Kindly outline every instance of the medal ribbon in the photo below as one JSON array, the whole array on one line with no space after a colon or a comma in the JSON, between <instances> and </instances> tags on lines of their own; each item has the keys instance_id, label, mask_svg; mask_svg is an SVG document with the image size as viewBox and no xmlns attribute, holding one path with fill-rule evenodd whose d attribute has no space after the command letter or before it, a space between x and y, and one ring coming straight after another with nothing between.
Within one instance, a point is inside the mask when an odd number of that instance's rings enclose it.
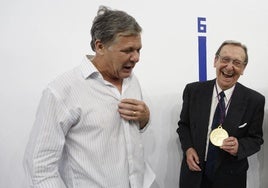
<instances>
[{"instance_id":1,"label":"medal ribbon","mask_svg":"<svg viewBox=\"0 0 268 188\"><path fill-rule=\"evenodd\" d=\"M229 106L231 101L232 95L231 96L227 103L226 107L224 106L225 102L224 101L224 97L225 95L222 96L223 103L220 102L220 95L217 88L216 83L215 85L217 96L218 101L220 110L220 125L221 125L223 124L226 113L226 109L227 110ZM223 90L222 92L224 92Z\"/></svg>"}]
</instances>

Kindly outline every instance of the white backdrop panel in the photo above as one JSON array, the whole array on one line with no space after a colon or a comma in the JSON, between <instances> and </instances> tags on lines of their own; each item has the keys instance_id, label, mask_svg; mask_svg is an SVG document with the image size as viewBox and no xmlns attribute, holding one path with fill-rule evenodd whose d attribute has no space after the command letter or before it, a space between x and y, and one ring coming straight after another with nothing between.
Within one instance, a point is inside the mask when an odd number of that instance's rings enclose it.
<instances>
[{"instance_id":1,"label":"white backdrop panel","mask_svg":"<svg viewBox=\"0 0 268 188\"><path fill-rule=\"evenodd\" d=\"M182 91L186 83L198 80L198 59L197 38L199 34L197 30L197 17L205 17L207 28L207 63L208 79L215 78L215 71L213 67L213 56L222 41L228 39L233 39L241 41L249 47L249 63L244 75L240 78L240 82L263 93L268 99L268 78L266 73L268 69L268 34L268 27L265 21L268 17L268 6L265 0L254 1L248 0L234 0L218 1L212 0L196 1L192 0L186 1L171 0L159 1L103 0L0 0L0 56L1 60L0 79L1 83L0 112L1 116L0 145L0 187L17 188L26 188L22 163L22 159L30 131L34 121L35 113L42 91L48 82L60 74L79 64L84 54L92 53L90 49L90 27L99 5L106 5L116 9L122 9L134 16L143 28L143 48L141 52L141 60L137 65L135 71L140 80L146 100L151 108L151 125L144 134L143 138L145 146L146 157L156 172L156 181L152 188L178 188L181 151L176 130L181 104ZM250 165L248 183L249 188L263 188L268 187L268 163L264 160L268 155L268 146L264 143L261 151L250 158ZM266 104L264 131L265 142L268 138L267 122L268 118Z\"/></svg>"}]
</instances>

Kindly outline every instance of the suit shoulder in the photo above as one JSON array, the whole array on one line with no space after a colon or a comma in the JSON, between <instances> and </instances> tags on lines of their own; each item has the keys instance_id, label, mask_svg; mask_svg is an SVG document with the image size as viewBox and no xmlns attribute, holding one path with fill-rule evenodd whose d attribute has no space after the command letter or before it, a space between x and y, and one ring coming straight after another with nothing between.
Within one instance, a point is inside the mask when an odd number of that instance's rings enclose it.
<instances>
[{"instance_id":1,"label":"suit shoulder","mask_svg":"<svg viewBox=\"0 0 268 188\"><path fill-rule=\"evenodd\" d=\"M202 88L206 88L215 84L215 80L209 80L207 81L199 81L188 83L186 86L186 88L191 89L195 89L193 88L197 89Z\"/></svg>"},{"instance_id":2,"label":"suit shoulder","mask_svg":"<svg viewBox=\"0 0 268 188\"><path fill-rule=\"evenodd\" d=\"M249 96L247 97L254 98L256 100L265 100L265 96L259 92L255 90L241 84L242 83L237 83L237 85L243 92L244 93L245 93Z\"/></svg>"}]
</instances>

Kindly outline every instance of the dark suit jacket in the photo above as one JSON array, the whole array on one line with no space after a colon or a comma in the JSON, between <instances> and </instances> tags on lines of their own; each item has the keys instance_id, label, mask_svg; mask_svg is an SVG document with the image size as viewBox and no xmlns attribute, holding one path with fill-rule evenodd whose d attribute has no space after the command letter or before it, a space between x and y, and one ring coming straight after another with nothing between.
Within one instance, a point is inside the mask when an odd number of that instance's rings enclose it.
<instances>
[{"instance_id":1,"label":"dark suit jacket","mask_svg":"<svg viewBox=\"0 0 268 188\"><path fill-rule=\"evenodd\" d=\"M260 150L260 147L263 143L263 133L262 128L264 113L264 108L265 100L264 96L255 91L237 83L235 87L227 114L222 127L228 132L229 136L233 136L238 139L239 145L237 156L233 156L222 150L220 152L220 156L218 160L218 166L217 170L228 174L241 174L246 172L248 168L248 162L247 157L255 153ZM186 85L183 95L183 103L177 130L180 140L182 149L184 153L181 167L180 184L180 188L199 188L202 178L202 172L194 172L190 171L186 162L186 158L185 153L188 148L193 147L197 152L201 163L200 165L203 170L208 127L210 112L213 90L216 79L208 81L191 83Z\"/></svg>"}]
</instances>

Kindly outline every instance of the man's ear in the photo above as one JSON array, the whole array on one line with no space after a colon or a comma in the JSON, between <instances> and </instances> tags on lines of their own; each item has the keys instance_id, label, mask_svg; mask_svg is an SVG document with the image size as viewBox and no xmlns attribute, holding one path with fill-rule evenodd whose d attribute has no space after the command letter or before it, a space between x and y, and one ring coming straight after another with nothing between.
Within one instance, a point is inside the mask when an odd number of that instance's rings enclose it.
<instances>
[{"instance_id":1,"label":"man's ear","mask_svg":"<svg viewBox=\"0 0 268 188\"><path fill-rule=\"evenodd\" d=\"M214 61L214 67L216 67L216 64L218 60L218 58L219 57L215 56Z\"/></svg>"},{"instance_id":2,"label":"man's ear","mask_svg":"<svg viewBox=\"0 0 268 188\"><path fill-rule=\"evenodd\" d=\"M96 40L95 43L95 49L96 53L103 55L101 54L105 53L103 51L105 47L103 44L100 40Z\"/></svg>"},{"instance_id":3,"label":"man's ear","mask_svg":"<svg viewBox=\"0 0 268 188\"><path fill-rule=\"evenodd\" d=\"M245 66L242 70L240 74L241 75L243 75L246 68L246 64Z\"/></svg>"}]
</instances>

